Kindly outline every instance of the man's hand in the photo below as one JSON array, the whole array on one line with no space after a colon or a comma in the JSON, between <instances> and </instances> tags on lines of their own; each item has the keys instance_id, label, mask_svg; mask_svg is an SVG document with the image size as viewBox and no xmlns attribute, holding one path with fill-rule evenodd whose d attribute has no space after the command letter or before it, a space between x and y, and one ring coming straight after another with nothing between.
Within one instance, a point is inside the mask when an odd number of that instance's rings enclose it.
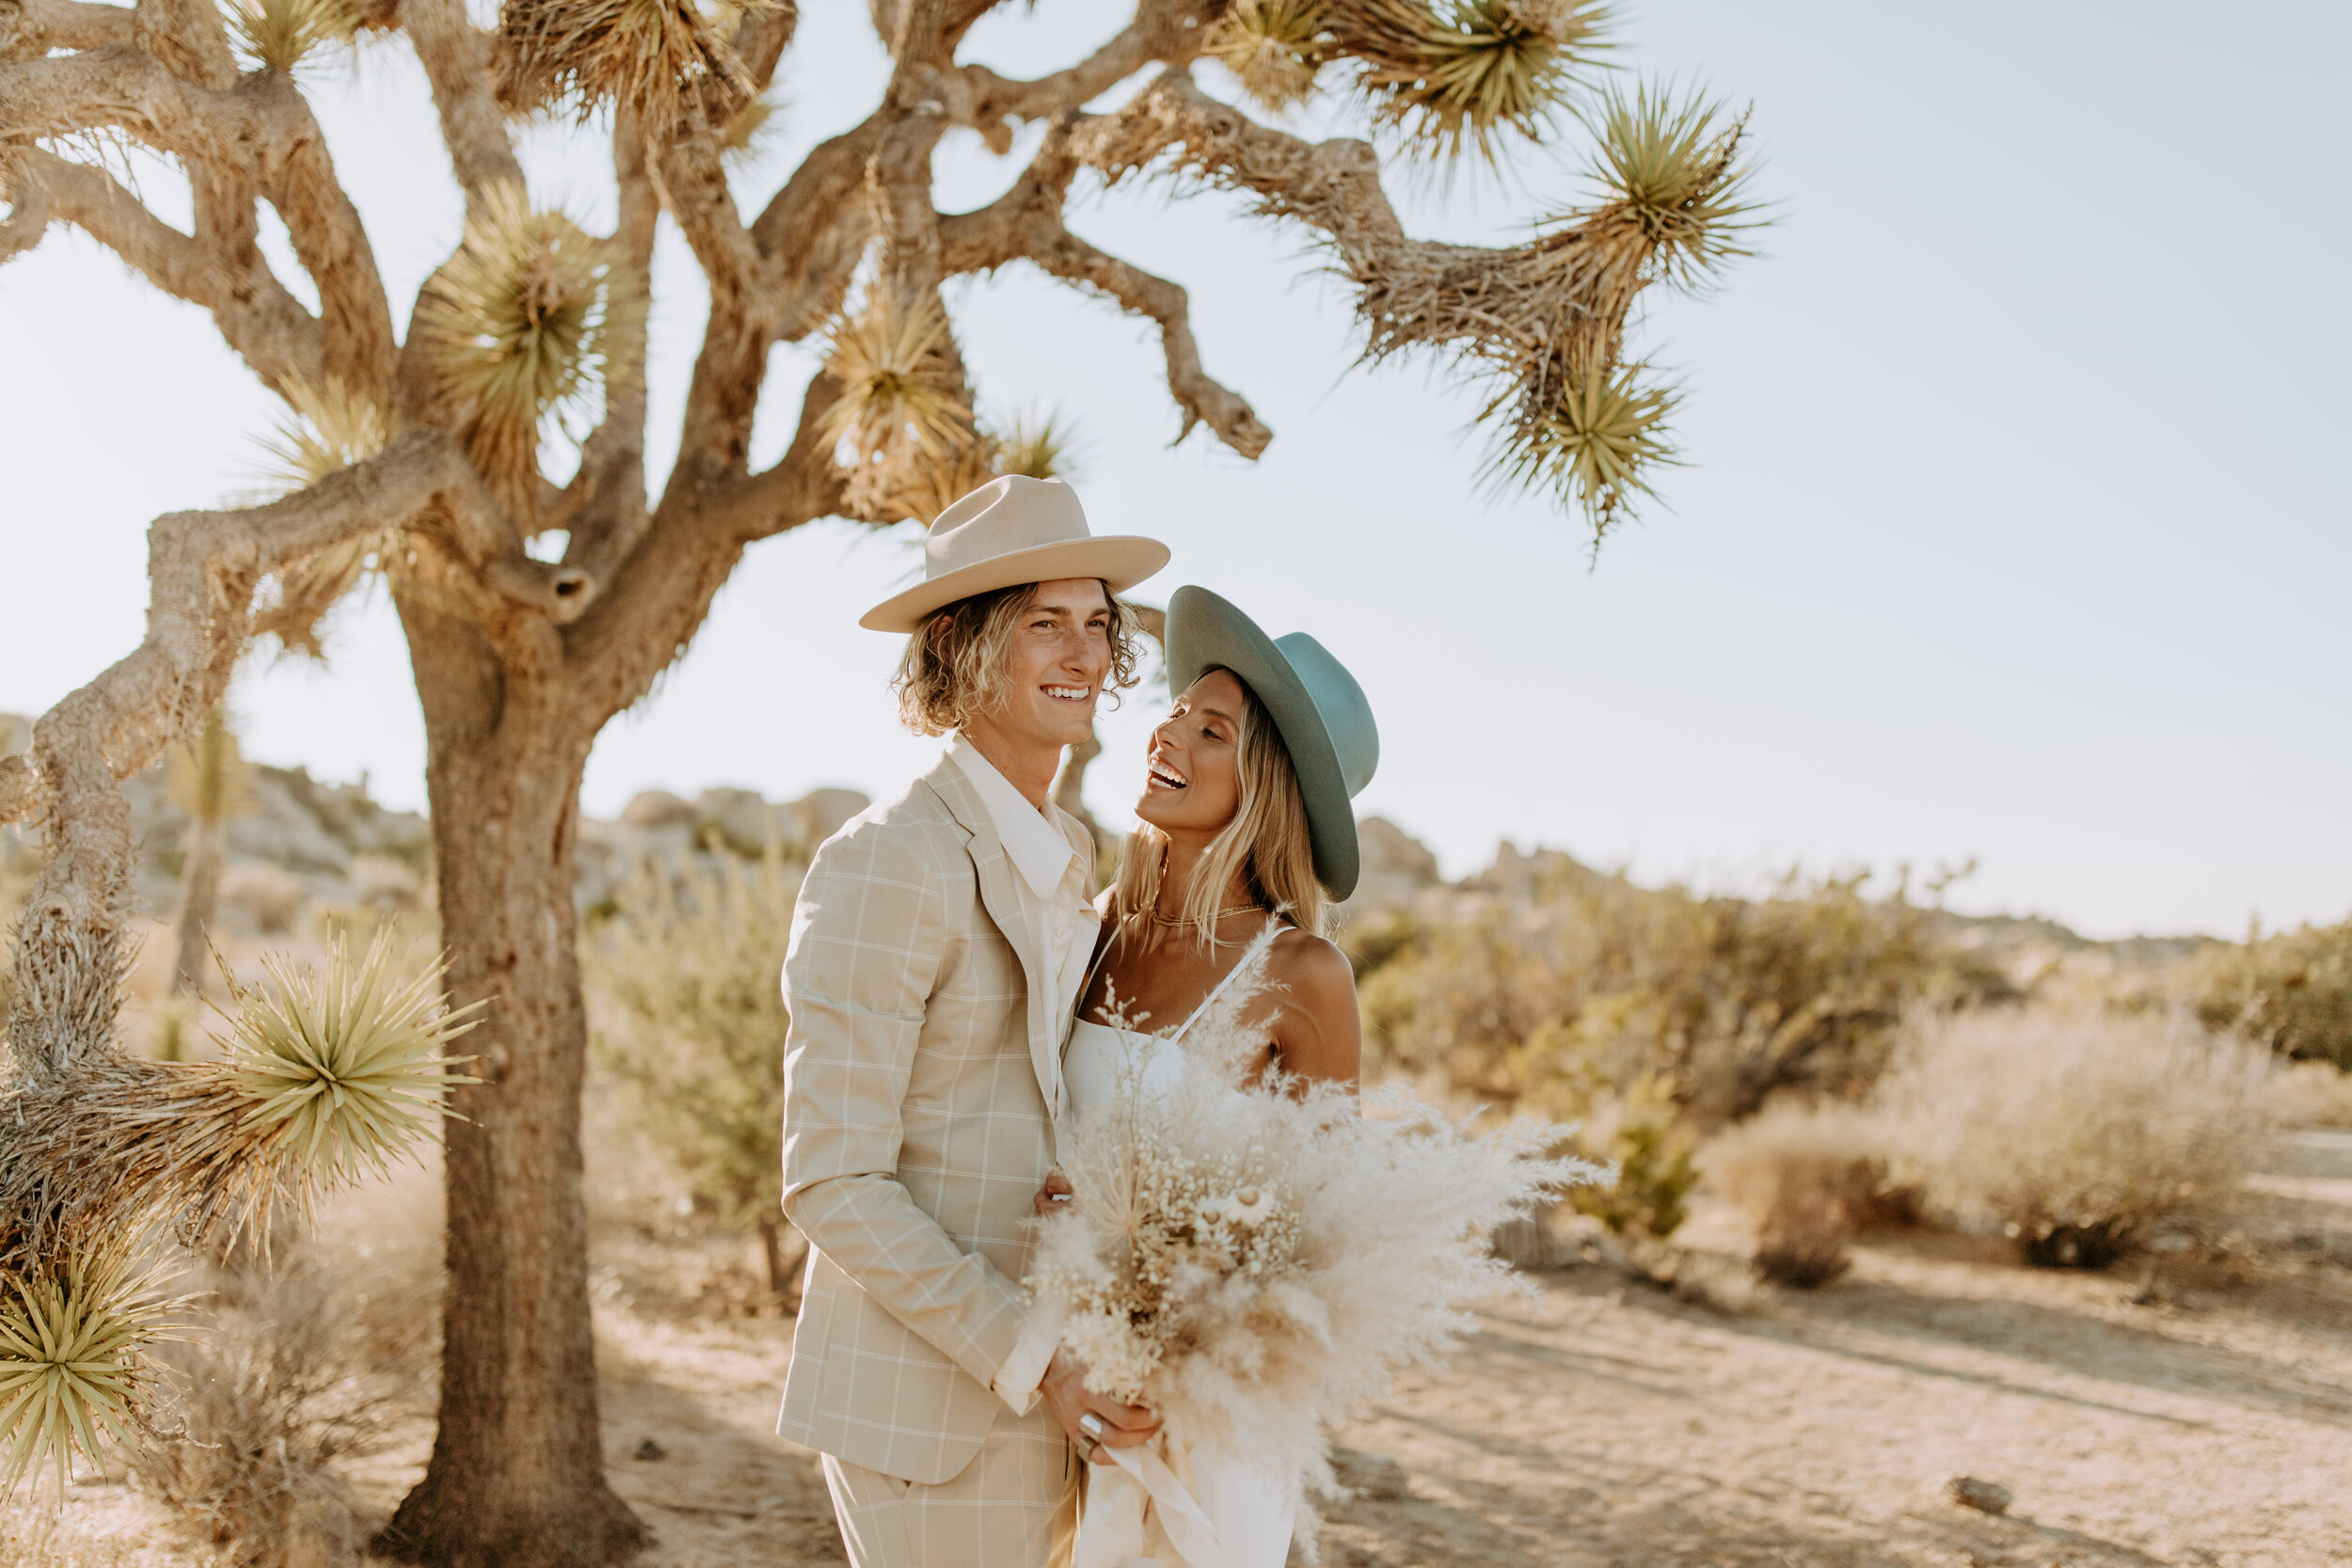
<instances>
[{"instance_id":1,"label":"man's hand","mask_svg":"<svg viewBox=\"0 0 2352 1568\"><path fill-rule=\"evenodd\" d=\"M1064 1349L1057 1349L1041 1380L1041 1388L1071 1440L1092 1464L1111 1464L1103 1449L1135 1447L1147 1441L1159 1431L1159 1418L1146 1407L1118 1403L1085 1387L1086 1365Z\"/></svg>"},{"instance_id":2,"label":"man's hand","mask_svg":"<svg viewBox=\"0 0 2352 1568\"><path fill-rule=\"evenodd\" d=\"M1048 1173L1043 1186L1033 1198L1033 1209L1038 1217L1045 1217L1067 1205L1074 1191L1068 1178L1057 1166Z\"/></svg>"}]
</instances>

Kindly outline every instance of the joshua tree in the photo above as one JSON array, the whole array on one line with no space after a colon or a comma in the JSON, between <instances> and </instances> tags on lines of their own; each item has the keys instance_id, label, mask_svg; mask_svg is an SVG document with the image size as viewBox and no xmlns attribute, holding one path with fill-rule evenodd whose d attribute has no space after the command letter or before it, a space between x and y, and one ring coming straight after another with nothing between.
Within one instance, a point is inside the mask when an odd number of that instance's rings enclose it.
<instances>
[{"instance_id":1,"label":"joshua tree","mask_svg":"<svg viewBox=\"0 0 2352 1568\"><path fill-rule=\"evenodd\" d=\"M175 995L202 995L209 927L214 919L226 851L228 823L245 809L247 780L225 704L209 712L183 752L173 756L170 776L173 798L191 816L181 882L181 904L175 935L176 956L171 990Z\"/></svg>"},{"instance_id":2,"label":"joshua tree","mask_svg":"<svg viewBox=\"0 0 2352 1568\"><path fill-rule=\"evenodd\" d=\"M724 154L756 130L764 89L796 33L791 0L510 0L486 30L455 0L0 0L0 261L76 225L157 286L210 311L228 343L291 410L290 442L335 471L272 503L155 521L148 640L40 721L30 756L0 760L0 821L40 818L53 854L17 939L11 1052L60 1070L106 1058L128 860L118 783L211 711L251 637L303 646L329 605L367 571L387 579L408 640L428 736L427 776L453 1004L486 1003L448 1148L448 1315L438 1435L427 1475L388 1527L384 1547L420 1561L554 1568L618 1560L644 1537L601 1474L587 1294L578 1104L585 1053L571 901L579 782L595 737L678 657L747 546L819 516L916 520L1023 455L978 420L941 285L1020 261L1157 325L1180 421L1255 458L1272 437L1247 400L1206 373L1182 287L1085 241L1064 222L1073 188L1128 181L1225 190L1312 240L1356 299L1368 362L1416 355L1484 384L1496 482L1554 491L1602 533L1648 488L1675 399L1625 343L1628 308L1645 286L1701 283L1741 251L1740 123L1709 103L1595 84L1599 8L1578 0L1138 0L1123 31L1067 69L1022 81L956 58L966 31L1000 0L872 0L894 71L868 118L817 148L772 191L739 189ZM465 207L464 236L401 324L294 68L361 29L402 36L424 67ZM1411 238L1381 189L1382 165L1504 157L1581 125L1596 152L1593 204L1540 220L1523 244L1488 248ZM701 266L709 307L669 473L648 491L644 279L660 217L675 222ZM532 200L513 146L512 117L553 110L608 129L618 222L596 235ZM781 461L755 469L748 449L773 345L817 336L829 344ZM1027 161L1005 196L971 213L933 209L932 157L953 136L1009 156L1027 126ZM190 230L167 225L106 171L105 139L124 137L176 159L194 198ZM1307 142L1251 116L1322 93L1355 103L1370 138ZM262 202L280 218L317 309L275 275L255 239ZM48 1232L31 1233L10 1267L61 1268ZM540 466L574 431L579 466L560 485Z\"/></svg>"}]
</instances>

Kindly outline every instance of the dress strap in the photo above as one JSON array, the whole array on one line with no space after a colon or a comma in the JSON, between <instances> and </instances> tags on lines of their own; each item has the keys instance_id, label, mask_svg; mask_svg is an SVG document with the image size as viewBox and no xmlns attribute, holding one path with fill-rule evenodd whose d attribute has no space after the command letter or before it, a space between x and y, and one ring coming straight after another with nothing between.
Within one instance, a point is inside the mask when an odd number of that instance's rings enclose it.
<instances>
[{"instance_id":1,"label":"dress strap","mask_svg":"<svg viewBox=\"0 0 2352 1568\"><path fill-rule=\"evenodd\" d=\"M1181 1040L1192 1025L1203 1016L1246 967L1248 957L1248 944L1245 944L1244 956L1234 963L1175 1032L1168 1037L1171 1040ZM1281 919L1280 926L1288 929L1294 923Z\"/></svg>"}]
</instances>

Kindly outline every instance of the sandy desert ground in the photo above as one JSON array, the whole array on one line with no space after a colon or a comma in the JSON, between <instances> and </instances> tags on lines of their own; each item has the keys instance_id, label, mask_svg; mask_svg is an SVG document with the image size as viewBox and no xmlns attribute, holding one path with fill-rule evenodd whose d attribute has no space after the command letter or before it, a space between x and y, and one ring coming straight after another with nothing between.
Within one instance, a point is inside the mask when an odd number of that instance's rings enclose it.
<instances>
[{"instance_id":1,"label":"sandy desert ground","mask_svg":"<svg viewBox=\"0 0 2352 1568\"><path fill-rule=\"evenodd\" d=\"M1904 1233L1866 1242L1848 1277L1818 1293L1747 1286L1720 1215L1694 1221L1679 1287L1667 1291L1596 1264L1532 1276L1528 1294L1489 1304L1452 1368L1411 1375L1387 1402L1339 1435L1357 1497L1332 1510L1322 1537L1326 1560L1343 1568L1689 1565L1692 1568L1880 1568L2006 1564L2025 1568L2313 1568L2352 1559L2352 1132L2290 1134L2225 1250L2199 1248L2087 1275L2024 1270L1996 1240ZM841 1561L814 1458L770 1433L790 1322L723 1309L708 1257L608 1225L596 1275L612 1474L659 1535L646 1568L745 1568ZM161 1568L202 1560L178 1545L156 1504L112 1481L73 1487L47 1554L56 1561ZM429 1433L420 1420L352 1473L379 1518L418 1472ZM1945 1501L1940 1483L1963 1472L2012 1489L2010 1513L1992 1517Z\"/></svg>"}]
</instances>

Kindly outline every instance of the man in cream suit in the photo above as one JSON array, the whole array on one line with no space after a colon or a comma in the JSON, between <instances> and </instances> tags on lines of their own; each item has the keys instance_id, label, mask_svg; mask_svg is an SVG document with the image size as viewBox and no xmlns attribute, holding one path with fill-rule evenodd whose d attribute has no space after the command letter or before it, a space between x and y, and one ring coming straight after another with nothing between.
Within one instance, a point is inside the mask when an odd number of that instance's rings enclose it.
<instances>
[{"instance_id":1,"label":"man in cream suit","mask_svg":"<svg viewBox=\"0 0 2352 1568\"><path fill-rule=\"evenodd\" d=\"M1063 1104L1059 1053L1096 937L1091 837L1047 798L1064 746L1088 738L1101 690L1134 683L1131 626L1114 595L1166 564L1167 547L1146 538L1092 536L1068 485L1013 476L994 480L939 516L926 542L926 580L864 616L866 628L911 633L897 680L902 719L918 734L952 736L942 760L899 796L856 817L818 850L800 893L783 979L791 1019L785 1060L784 1211L813 1244L778 1431L819 1452L850 1558L858 1568L1042 1568L1070 1558L1083 1457L1150 1436L1152 1418L1085 1390L1082 1366L1024 1328L1024 1223L1055 1157L1054 1122Z\"/></svg>"}]
</instances>

